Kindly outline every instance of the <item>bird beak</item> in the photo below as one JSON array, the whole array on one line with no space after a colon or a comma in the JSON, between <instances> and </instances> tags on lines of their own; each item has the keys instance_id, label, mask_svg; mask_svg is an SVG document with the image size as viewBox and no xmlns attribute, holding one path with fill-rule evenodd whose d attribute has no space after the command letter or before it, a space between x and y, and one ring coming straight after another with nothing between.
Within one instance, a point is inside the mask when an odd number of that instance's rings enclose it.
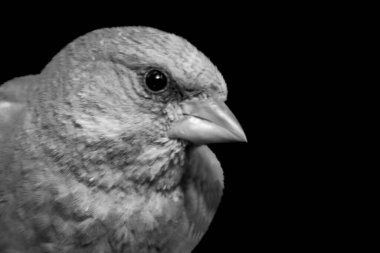
<instances>
[{"instance_id":1,"label":"bird beak","mask_svg":"<svg viewBox=\"0 0 380 253\"><path fill-rule=\"evenodd\" d=\"M209 99L205 100L190 100L186 101L181 104L183 113L185 117L174 123L169 131L169 137L183 139L199 145L204 144L222 142L240 141L247 142L245 134L242 128L233 114L224 102L213 99Z\"/></svg>"}]
</instances>

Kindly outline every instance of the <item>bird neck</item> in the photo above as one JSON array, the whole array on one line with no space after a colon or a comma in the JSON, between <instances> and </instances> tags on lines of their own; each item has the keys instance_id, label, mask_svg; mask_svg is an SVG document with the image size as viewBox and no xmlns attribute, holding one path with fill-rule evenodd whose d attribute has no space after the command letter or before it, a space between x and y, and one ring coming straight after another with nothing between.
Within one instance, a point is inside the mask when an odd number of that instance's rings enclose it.
<instances>
[{"instance_id":1,"label":"bird neck","mask_svg":"<svg viewBox=\"0 0 380 253\"><path fill-rule=\"evenodd\" d=\"M24 148L34 157L44 158L44 162L49 169L57 175L71 178L90 187L98 188L104 191L108 191L118 188L125 192L132 190L139 191L145 189L161 191L170 191L178 186L182 177L185 157L185 143L163 138L156 140L147 140L146 136L137 135L125 136L118 139L91 138L81 137L72 138L69 134L58 132L56 126L48 126L45 121L43 128L37 116L29 115L26 119L24 130L25 136L23 143Z\"/></svg>"}]
</instances>

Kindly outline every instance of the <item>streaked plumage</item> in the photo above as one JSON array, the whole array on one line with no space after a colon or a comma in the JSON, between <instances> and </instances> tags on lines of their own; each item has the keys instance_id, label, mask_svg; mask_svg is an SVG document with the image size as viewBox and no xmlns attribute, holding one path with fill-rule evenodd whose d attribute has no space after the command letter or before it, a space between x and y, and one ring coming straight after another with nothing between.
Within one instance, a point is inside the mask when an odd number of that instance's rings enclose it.
<instances>
[{"instance_id":1,"label":"streaked plumage","mask_svg":"<svg viewBox=\"0 0 380 253\"><path fill-rule=\"evenodd\" d=\"M0 87L0 252L78 252L184 253L191 252L208 228L220 201L223 188L223 172L215 156L207 146L201 145L211 142L244 140L245 136L233 115L223 103L227 95L225 82L216 67L201 53L184 39L152 28L136 27L97 30L77 39L58 54L39 75L23 77L9 81ZM151 68L159 69L170 77L170 86L160 94L152 93L144 85L144 74Z\"/></svg>"}]
</instances>

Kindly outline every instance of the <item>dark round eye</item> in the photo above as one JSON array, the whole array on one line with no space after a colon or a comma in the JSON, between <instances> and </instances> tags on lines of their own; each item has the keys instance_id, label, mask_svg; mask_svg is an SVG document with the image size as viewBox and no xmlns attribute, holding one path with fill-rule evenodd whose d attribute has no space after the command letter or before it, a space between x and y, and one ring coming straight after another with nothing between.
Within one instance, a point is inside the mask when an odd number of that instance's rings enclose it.
<instances>
[{"instance_id":1,"label":"dark round eye","mask_svg":"<svg viewBox=\"0 0 380 253\"><path fill-rule=\"evenodd\" d=\"M165 90L168 85L168 80L165 74L158 70L150 70L145 76L145 83L148 89L149 89L154 92L159 92Z\"/></svg>"}]
</instances>

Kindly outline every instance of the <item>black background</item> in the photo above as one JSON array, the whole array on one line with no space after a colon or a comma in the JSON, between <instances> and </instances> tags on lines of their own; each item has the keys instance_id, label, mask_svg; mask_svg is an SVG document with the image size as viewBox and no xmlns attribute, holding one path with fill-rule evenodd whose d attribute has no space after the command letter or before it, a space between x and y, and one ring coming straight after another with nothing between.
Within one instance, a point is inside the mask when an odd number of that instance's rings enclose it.
<instances>
[{"instance_id":1,"label":"black background","mask_svg":"<svg viewBox=\"0 0 380 253\"><path fill-rule=\"evenodd\" d=\"M185 38L211 59L223 75L227 83L229 92L227 104L240 122L247 135L248 143L232 143L211 145L223 167L225 175L225 191L221 205L210 228L194 252L270 252L276 249L306 249L319 247L311 230L318 228L319 216L310 217L311 210L318 208L309 202L314 193L310 185L315 183L310 173L310 169L318 176L315 167L319 165L317 160L306 160L310 157L307 142L311 141L309 134L302 135L312 123L307 116L308 99L313 99L310 89L305 87L305 82L312 86L320 81L311 69L313 65L306 59L317 55L319 49L314 44L318 37L309 32L315 27L307 21L308 10L302 15L287 12L280 6L242 6L238 8L226 7L227 11L221 12L216 8L200 13L201 6L190 13L164 12L160 9L149 12L145 9L139 9L132 18L130 9L116 12L107 10L94 12L87 10L76 12L74 6L72 11L58 15L54 12L30 13L26 16L15 11L12 18L2 18L1 23L2 36L0 41L1 61L0 84L14 77L39 73L55 54L68 43L80 36L95 29L108 27L138 25L149 26L179 35Z\"/></svg>"}]
</instances>

